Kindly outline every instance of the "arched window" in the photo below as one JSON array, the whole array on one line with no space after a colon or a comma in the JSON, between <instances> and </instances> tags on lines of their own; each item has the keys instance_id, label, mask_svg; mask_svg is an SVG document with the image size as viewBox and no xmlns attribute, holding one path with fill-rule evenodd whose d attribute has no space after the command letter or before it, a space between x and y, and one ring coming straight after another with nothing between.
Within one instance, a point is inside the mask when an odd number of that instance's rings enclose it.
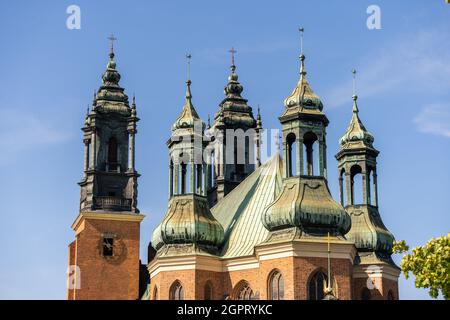
<instances>
[{"instance_id":1,"label":"arched window","mask_svg":"<svg viewBox=\"0 0 450 320\"><path fill-rule=\"evenodd\" d=\"M180 282L177 279L172 285L170 289L170 293L169 298L171 300L184 300L184 290Z\"/></svg>"},{"instance_id":2,"label":"arched window","mask_svg":"<svg viewBox=\"0 0 450 320\"><path fill-rule=\"evenodd\" d=\"M323 272L319 271L312 276L310 280L308 290L309 288L309 300L322 300L324 297L324 292L327 286L327 277Z\"/></svg>"},{"instance_id":3,"label":"arched window","mask_svg":"<svg viewBox=\"0 0 450 320\"><path fill-rule=\"evenodd\" d=\"M158 290L156 286L155 285L153 292L153 300L158 300Z\"/></svg>"},{"instance_id":4,"label":"arched window","mask_svg":"<svg viewBox=\"0 0 450 320\"><path fill-rule=\"evenodd\" d=\"M195 180L196 178L195 185L195 190L197 194L202 194L203 188L203 168L202 164L196 164L195 167Z\"/></svg>"},{"instance_id":5,"label":"arched window","mask_svg":"<svg viewBox=\"0 0 450 320\"><path fill-rule=\"evenodd\" d=\"M369 300L371 299L371 295L370 290L366 287L364 287L361 292L361 300Z\"/></svg>"},{"instance_id":6,"label":"arched window","mask_svg":"<svg viewBox=\"0 0 450 320\"><path fill-rule=\"evenodd\" d=\"M287 163L287 176L290 177L297 175L296 168L297 159L296 158L297 148L296 137L294 133L289 133L286 138L287 158L286 165Z\"/></svg>"},{"instance_id":7,"label":"arched window","mask_svg":"<svg viewBox=\"0 0 450 320\"><path fill-rule=\"evenodd\" d=\"M395 298L394 294L392 290L389 290L388 292L387 299L390 300L395 300Z\"/></svg>"},{"instance_id":8,"label":"arched window","mask_svg":"<svg viewBox=\"0 0 450 320\"><path fill-rule=\"evenodd\" d=\"M284 300L284 279L282 275L278 270L274 270L269 276L268 289L268 299L271 300Z\"/></svg>"},{"instance_id":9,"label":"arched window","mask_svg":"<svg viewBox=\"0 0 450 320\"><path fill-rule=\"evenodd\" d=\"M305 165L304 171L306 175L313 176L318 174L317 170L314 165L314 160L318 162L319 160L319 156L318 152L317 143L316 143L318 139L316 135L312 132L308 132L304 134L303 140L304 148L303 157L306 157L306 161L304 161L304 165ZM313 155L316 154L316 157Z\"/></svg>"},{"instance_id":10,"label":"arched window","mask_svg":"<svg viewBox=\"0 0 450 320\"><path fill-rule=\"evenodd\" d=\"M360 166L358 165L353 165L350 170L350 174L351 180L350 178L351 188L351 199L352 205L362 204L363 202L363 191L362 170Z\"/></svg>"},{"instance_id":11,"label":"arched window","mask_svg":"<svg viewBox=\"0 0 450 320\"><path fill-rule=\"evenodd\" d=\"M117 170L118 154L118 146L116 138L112 137L108 140L108 170L115 171Z\"/></svg>"},{"instance_id":12,"label":"arched window","mask_svg":"<svg viewBox=\"0 0 450 320\"><path fill-rule=\"evenodd\" d=\"M234 288L232 298L235 300L253 300L254 298L254 294L248 282L244 280L241 280Z\"/></svg>"},{"instance_id":13,"label":"arched window","mask_svg":"<svg viewBox=\"0 0 450 320\"><path fill-rule=\"evenodd\" d=\"M377 206L377 196L376 194L377 190L376 171L375 169L371 168L370 171L369 177L370 195L370 204L374 206Z\"/></svg>"},{"instance_id":14,"label":"arched window","mask_svg":"<svg viewBox=\"0 0 450 320\"><path fill-rule=\"evenodd\" d=\"M213 300L213 292L212 285L210 281L207 281L204 288L204 300Z\"/></svg>"}]
</instances>

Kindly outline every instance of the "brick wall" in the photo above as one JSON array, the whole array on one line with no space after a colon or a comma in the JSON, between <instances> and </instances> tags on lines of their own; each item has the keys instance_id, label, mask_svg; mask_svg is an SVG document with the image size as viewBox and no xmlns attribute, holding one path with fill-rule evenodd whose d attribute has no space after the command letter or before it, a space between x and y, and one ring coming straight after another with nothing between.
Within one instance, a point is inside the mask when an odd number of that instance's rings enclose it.
<instances>
[{"instance_id":1,"label":"brick wall","mask_svg":"<svg viewBox=\"0 0 450 320\"><path fill-rule=\"evenodd\" d=\"M81 288L72 293L69 292L68 298L77 300L92 299L138 299L139 283L139 239L140 235L139 222L87 219L86 218L84 228L77 236L76 243L76 257L72 257L72 244L70 247L70 261L76 261L80 271L80 284ZM102 241L104 233L112 233L117 235L115 253L120 252L119 258L109 259L102 256Z\"/></svg>"}]
</instances>

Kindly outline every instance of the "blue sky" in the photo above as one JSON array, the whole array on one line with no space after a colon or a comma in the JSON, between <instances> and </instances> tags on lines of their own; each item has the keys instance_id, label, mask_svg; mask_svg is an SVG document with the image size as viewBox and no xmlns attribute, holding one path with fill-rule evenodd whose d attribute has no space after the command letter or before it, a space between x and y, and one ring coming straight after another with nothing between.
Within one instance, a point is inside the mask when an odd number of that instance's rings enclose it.
<instances>
[{"instance_id":1,"label":"blue sky","mask_svg":"<svg viewBox=\"0 0 450 320\"><path fill-rule=\"evenodd\" d=\"M0 13L0 122L0 198L2 204L0 218L0 298L64 299L67 246L75 238L70 226L77 214L79 195L77 183L81 179L83 162L82 126L87 105L91 103L94 89L98 88L107 62L108 36L113 32L118 39L115 46L117 66L122 76L121 84L130 96L135 92L140 123L137 139L137 168L142 174L139 184L139 200L141 211L147 215L141 227L142 255L146 260L145 249L153 229L163 216L167 205L167 152L165 143L170 133L170 127L183 106L186 73L185 52L192 53L192 90L194 104L203 119L215 112L222 98L230 63L228 50L233 46L237 49L236 62L244 96L254 108L260 103L265 128L279 128L278 117L283 109L283 99L289 95L298 78L299 25L306 27L304 45L308 78L313 89L324 101L324 109L330 120L327 138L330 189L337 200L337 163L333 157L338 148L338 139L344 133L351 116L351 69L358 69L357 87L360 115L366 126L375 136L375 145L381 152L378 163L380 211L384 222L398 239L404 239L412 246L423 244L430 238L443 235L450 231L450 221L448 207L450 171L450 7L444 0L400 1L243 1L239 2L199 1L73 1L2 1ZM401 275L400 294L403 299L427 299L427 291L414 288L413 280L406 281ZM369 30L366 26L367 8L372 3L381 7L381 30ZM66 29L67 8L71 3L81 7L81 30Z\"/></svg>"}]
</instances>

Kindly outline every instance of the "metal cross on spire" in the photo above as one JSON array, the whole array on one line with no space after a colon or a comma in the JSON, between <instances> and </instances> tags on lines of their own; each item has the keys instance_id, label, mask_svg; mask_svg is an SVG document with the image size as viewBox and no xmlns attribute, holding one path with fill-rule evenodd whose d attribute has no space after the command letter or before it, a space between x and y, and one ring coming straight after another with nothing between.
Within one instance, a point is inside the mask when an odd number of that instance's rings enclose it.
<instances>
[{"instance_id":1,"label":"metal cross on spire","mask_svg":"<svg viewBox=\"0 0 450 320\"><path fill-rule=\"evenodd\" d=\"M187 53L186 56L187 61L188 73L188 81L190 81L190 76L191 70L190 72L190 67L192 56L190 53Z\"/></svg>"},{"instance_id":2,"label":"metal cross on spire","mask_svg":"<svg viewBox=\"0 0 450 320\"><path fill-rule=\"evenodd\" d=\"M114 45L114 41L118 40L117 39L112 33L107 39L110 40L110 52L113 53Z\"/></svg>"},{"instance_id":3,"label":"metal cross on spire","mask_svg":"<svg viewBox=\"0 0 450 320\"><path fill-rule=\"evenodd\" d=\"M235 53L237 52L234 48L233 46L229 51L231 54L231 65L234 66L235 66Z\"/></svg>"}]
</instances>

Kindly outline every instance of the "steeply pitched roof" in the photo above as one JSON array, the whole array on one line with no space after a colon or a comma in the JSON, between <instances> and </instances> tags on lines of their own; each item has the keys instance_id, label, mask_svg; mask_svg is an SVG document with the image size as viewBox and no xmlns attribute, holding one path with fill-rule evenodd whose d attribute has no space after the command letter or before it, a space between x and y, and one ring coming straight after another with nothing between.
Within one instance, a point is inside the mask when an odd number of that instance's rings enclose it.
<instances>
[{"instance_id":1,"label":"steeply pitched roof","mask_svg":"<svg viewBox=\"0 0 450 320\"><path fill-rule=\"evenodd\" d=\"M245 256L252 255L254 251L254 246L266 240L268 235L268 231L264 226L261 218L267 205L273 201L281 188L282 182L282 177L281 160L279 154L277 154L256 170L211 209L212 215L223 225L225 232L225 243L222 250L221 256L225 258Z\"/></svg>"}]
</instances>

